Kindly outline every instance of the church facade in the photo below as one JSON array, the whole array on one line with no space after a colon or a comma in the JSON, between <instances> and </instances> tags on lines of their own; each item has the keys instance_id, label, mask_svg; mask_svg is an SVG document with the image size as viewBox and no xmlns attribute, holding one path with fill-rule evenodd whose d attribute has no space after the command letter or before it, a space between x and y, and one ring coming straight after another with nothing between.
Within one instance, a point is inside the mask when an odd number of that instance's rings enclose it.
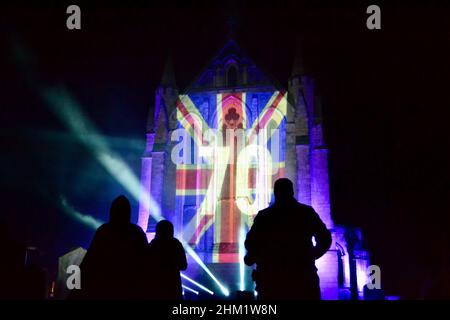
<instances>
[{"instance_id":1,"label":"church facade","mask_svg":"<svg viewBox=\"0 0 450 320\"><path fill-rule=\"evenodd\" d=\"M141 183L144 194L140 203L138 223L151 239L158 218L154 203L163 217L173 222L176 236L193 249L201 260L222 279L231 290L252 290L250 276L243 284L242 275L243 240L258 211L268 206L273 199L273 182L280 177L286 177L293 181L297 200L313 207L333 234L333 243L329 251L316 263L319 270L323 299L340 299L352 283L352 269L356 274L358 288L360 292L366 280L366 268L369 264L367 252L352 244L350 253L348 229L334 224L330 210L328 171L328 150L324 140L321 104L312 78L305 74L299 59L295 63L286 87L281 86L256 65L234 40L229 40L186 90L178 91L171 62L166 65L161 83L156 91L155 100L146 134L146 148L142 158ZM353 232L358 243L361 239L360 232ZM194 278L200 273L192 272Z\"/></svg>"}]
</instances>

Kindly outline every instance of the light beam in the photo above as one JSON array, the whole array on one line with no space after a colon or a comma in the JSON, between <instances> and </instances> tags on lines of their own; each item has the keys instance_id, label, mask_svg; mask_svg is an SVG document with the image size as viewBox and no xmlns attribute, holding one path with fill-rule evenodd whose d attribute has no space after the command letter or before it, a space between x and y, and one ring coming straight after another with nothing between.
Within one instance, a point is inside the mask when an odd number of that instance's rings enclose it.
<instances>
[{"instance_id":1,"label":"light beam","mask_svg":"<svg viewBox=\"0 0 450 320\"><path fill-rule=\"evenodd\" d=\"M214 295L214 292L204 286L192 279L187 276L183 273L181 273L181 277L195 285L208 293L212 295Z\"/></svg>"},{"instance_id":2,"label":"light beam","mask_svg":"<svg viewBox=\"0 0 450 320\"><path fill-rule=\"evenodd\" d=\"M193 293L197 295L199 295L199 292L191 288L184 285L182 285L182 288ZM183 291L184 293L184 290Z\"/></svg>"},{"instance_id":3,"label":"light beam","mask_svg":"<svg viewBox=\"0 0 450 320\"><path fill-rule=\"evenodd\" d=\"M65 197L61 195L60 198L60 204L63 210L70 216L76 220L94 229L94 230L101 226L104 222L101 221L97 219L90 215L80 213L80 212L75 209L68 203L66 198Z\"/></svg>"}]
</instances>

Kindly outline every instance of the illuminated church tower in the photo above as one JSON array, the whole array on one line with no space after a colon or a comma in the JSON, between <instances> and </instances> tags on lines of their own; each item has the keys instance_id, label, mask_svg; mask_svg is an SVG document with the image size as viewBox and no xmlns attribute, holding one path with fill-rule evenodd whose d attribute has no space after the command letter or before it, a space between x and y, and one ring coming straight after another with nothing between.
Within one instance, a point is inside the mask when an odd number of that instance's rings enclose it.
<instances>
[{"instance_id":1,"label":"illuminated church tower","mask_svg":"<svg viewBox=\"0 0 450 320\"><path fill-rule=\"evenodd\" d=\"M317 261L323 299L339 299L339 290L349 286L350 267L345 236L345 228L335 226L330 211L327 148L323 137L321 102L315 91L314 80L305 74L300 55L296 59L286 89L264 73L233 40L229 39L225 45L184 91L178 91L171 59L167 60L160 86L156 90L154 107L150 115L146 136L146 149L142 158L141 181L144 194L140 203L138 223L151 239L156 222L155 216L160 211L163 217L172 221L175 227L176 236L193 249L202 262L231 290L253 290L248 268L243 266L243 240L258 211L268 206L273 199L273 182L280 177L287 177L295 183L296 199L313 207L333 234L333 244L327 254ZM192 260L190 276L200 280L202 271L195 268L196 262ZM364 258L359 264L359 273L364 274L364 265L368 263L367 254L362 254Z\"/></svg>"}]
</instances>

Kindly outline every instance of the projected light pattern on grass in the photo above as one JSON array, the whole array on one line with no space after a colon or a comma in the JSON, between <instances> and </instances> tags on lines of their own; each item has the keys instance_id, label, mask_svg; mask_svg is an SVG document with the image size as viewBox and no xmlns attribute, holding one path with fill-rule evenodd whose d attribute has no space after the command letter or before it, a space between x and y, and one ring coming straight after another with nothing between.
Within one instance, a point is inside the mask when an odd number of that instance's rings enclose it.
<instances>
[{"instance_id":1,"label":"projected light pattern on grass","mask_svg":"<svg viewBox=\"0 0 450 320\"><path fill-rule=\"evenodd\" d=\"M243 236L250 227L257 212L271 203L273 181L284 175L284 128L287 109L286 92L272 92L259 114L253 114L248 102L249 93L220 93L215 95L215 112L210 118L205 117L204 110L200 111L189 95L180 95L177 104L177 118L180 128L173 132L171 139L176 142L171 154L172 160L176 165L176 181L177 209L183 216L183 239L194 248L212 252L210 261L220 263L237 263L242 259L242 244Z\"/></svg>"}]
</instances>

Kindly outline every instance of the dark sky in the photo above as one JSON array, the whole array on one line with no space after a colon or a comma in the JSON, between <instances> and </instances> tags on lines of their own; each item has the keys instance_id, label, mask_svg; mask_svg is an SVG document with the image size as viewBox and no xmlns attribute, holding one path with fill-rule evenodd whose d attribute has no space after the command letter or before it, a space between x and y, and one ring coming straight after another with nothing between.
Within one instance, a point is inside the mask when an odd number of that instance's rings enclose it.
<instances>
[{"instance_id":1,"label":"dark sky","mask_svg":"<svg viewBox=\"0 0 450 320\"><path fill-rule=\"evenodd\" d=\"M448 124L448 104L441 97L447 92L449 29L447 7L425 1L421 4L393 2L382 4L382 30L370 31L365 27L367 2L352 4L312 1L277 1L273 4L239 1L213 6L207 1L185 3L140 1L136 4L116 5L106 2L95 6L81 3L82 31L68 31L65 26L67 4L55 1L45 4L2 4L2 29L6 32L0 76L2 130L1 185L4 206L2 210L16 239L39 247L45 254L47 263L76 245L87 246L94 232L63 214L55 199L62 194L81 212L106 220L110 201L119 193L126 193L52 113L27 83L25 74L14 62L13 46L18 43L27 48L34 73L39 84L64 85L78 101L114 151L118 152L138 176L144 144L146 121L168 52L172 53L178 87L183 89L225 42L227 37L227 20L231 14L237 18L236 40L258 64L267 70L281 83L286 85L297 47L301 47L306 72L316 79L317 89L323 100L326 140L328 144L333 217L336 223L361 226L374 263L381 265L383 283L389 292L417 298L424 275L439 263L438 257L449 250L449 221L447 176ZM133 218L137 216L137 204L133 203Z\"/></svg>"}]
</instances>

